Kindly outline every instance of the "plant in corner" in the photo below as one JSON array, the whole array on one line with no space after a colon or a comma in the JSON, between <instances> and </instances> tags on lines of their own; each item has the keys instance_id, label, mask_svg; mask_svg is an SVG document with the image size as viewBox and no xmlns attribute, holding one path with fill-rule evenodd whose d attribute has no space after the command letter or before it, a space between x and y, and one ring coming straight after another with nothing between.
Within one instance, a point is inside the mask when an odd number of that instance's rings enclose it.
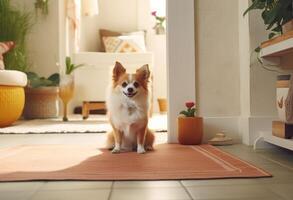
<instances>
[{"instance_id":1,"label":"plant in corner","mask_svg":"<svg viewBox=\"0 0 293 200\"><path fill-rule=\"evenodd\" d=\"M74 94L74 79L73 72L77 69L84 66L84 64L81 64L77 65L73 63L70 57L66 57L65 59L65 63L66 67L65 70L65 74L61 74L61 77L59 89L59 96L63 103L63 121L68 121L67 112L67 106L69 102L72 98Z\"/></svg>"},{"instance_id":2,"label":"plant in corner","mask_svg":"<svg viewBox=\"0 0 293 200\"><path fill-rule=\"evenodd\" d=\"M5 62L6 69L11 70L27 71L28 66L27 61L26 46L25 44L27 36L33 25L32 16L30 12L21 11L17 9L10 4L10 0L0 0L0 41L14 41L15 45L14 49L7 53L4 59L4 64Z\"/></svg>"},{"instance_id":3,"label":"plant in corner","mask_svg":"<svg viewBox=\"0 0 293 200\"><path fill-rule=\"evenodd\" d=\"M261 12L261 16L266 27L266 30L270 31L268 38L269 39L273 38L273 37L284 33L293 30L293 1L291 0L252 0L252 4L247 8L243 14L244 17L248 12L255 10L260 10ZM270 69L268 68L272 66L265 66L259 57L259 54L261 50L260 46L257 46L254 51L258 54L257 59L264 69L271 71L275 71L274 69Z\"/></svg>"},{"instance_id":4,"label":"plant in corner","mask_svg":"<svg viewBox=\"0 0 293 200\"><path fill-rule=\"evenodd\" d=\"M293 1L291 0L252 0L252 4L247 8L243 15L244 16L249 12L253 10L261 10L261 16L266 26L266 30L270 31L268 38L270 39L276 35L282 34L284 32L288 31L286 27L287 24L287 26L293 23L292 21L293 17ZM292 24L291 27L293 28Z\"/></svg>"},{"instance_id":5,"label":"plant in corner","mask_svg":"<svg viewBox=\"0 0 293 200\"><path fill-rule=\"evenodd\" d=\"M195 115L196 114L196 110L195 103L193 102L186 102L185 105L187 109L180 112L180 114L178 118L177 117L178 127L178 140L180 144L186 145L190 145L201 144L203 133L203 118Z\"/></svg>"},{"instance_id":6,"label":"plant in corner","mask_svg":"<svg viewBox=\"0 0 293 200\"><path fill-rule=\"evenodd\" d=\"M23 114L26 119L47 118L53 118L58 117L59 112L58 99L58 92L59 92L58 88L60 77L58 73L55 73L49 76L48 78L42 77L33 72L27 72L28 81L28 85L25 89L26 99L25 106Z\"/></svg>"}]
</instances>

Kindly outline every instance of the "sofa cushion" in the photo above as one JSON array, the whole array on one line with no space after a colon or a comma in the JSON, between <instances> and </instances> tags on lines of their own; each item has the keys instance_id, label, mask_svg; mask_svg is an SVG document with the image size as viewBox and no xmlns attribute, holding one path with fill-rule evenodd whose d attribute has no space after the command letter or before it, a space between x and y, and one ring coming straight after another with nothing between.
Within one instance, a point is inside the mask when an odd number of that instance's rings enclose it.
<instances>
[{"instance_id":1,"label":"sofa cushion","mask_svg":"<svg viewBox=\"0 0 293 200\"><path fill-rule=\"evenodd\" d=\"M143 41L144 42L139 42L143 45L139 45L143 48L141 49L145 49L145 45L146 33L145 31L125 32L121 32L115 31L104 29L100 29L99 32L100 33L101 49L102 52L107 52L106 50L106 46L104 38L109 37L127 36L133 36L137 38L140 38L139 40L141 41L141 37Z\"/></svg>"}]
</instances>

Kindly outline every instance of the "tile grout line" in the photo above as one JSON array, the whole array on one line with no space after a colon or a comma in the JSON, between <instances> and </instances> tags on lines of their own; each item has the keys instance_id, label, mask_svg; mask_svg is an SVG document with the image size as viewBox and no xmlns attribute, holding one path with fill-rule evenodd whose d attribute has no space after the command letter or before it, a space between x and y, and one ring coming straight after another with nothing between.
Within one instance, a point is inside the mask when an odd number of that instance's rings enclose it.
<instances>
[{"instance_id":1,"label":"tile grout line","mask_svg":"<svg viewBox=\"0 0 293 200\"><path fill-rule=\"evenodd\" d=\"M111 185L109 194L107 200L110 200L111 198L114 187L114 182L116 181L112 181L112 184Z\"/></svg>"},{"instance_id":2,"label":"tile grout line","mask_svg":"<svg viewBox=\"0 0 293 200\"><path fill-rule=\"evenodd\" d=\"M31 196L27 199L29 200L33 199L33 198L41 189L41 187L42 189L47 182L48 181L46 181L45 181L31 194L33 195L29 195Z\"/></svg>"},{"instance_id":3,"label":"tile grout line","mask_svg":"<svg viewBox=\"0 0 293 200\"><path fill-rule=\"evenodd\" d=\"M260 155L260 157L264 158L264 159L279 165L290 170L293 170L293 168L284 164L280 162L265 156L266 155Z\"/></svg>"},{"instance_id":4,"label":"tile grout line","mask_svg":"<svg viewBox=\"0 0 293 200\"><path fill-rule=\"evenodd\" d=\"M189 191L188 190L184 185L181 180L179 182L180 184L183 188L191 200L193 200L193 198Z\"/></svg>"}]
</instances>

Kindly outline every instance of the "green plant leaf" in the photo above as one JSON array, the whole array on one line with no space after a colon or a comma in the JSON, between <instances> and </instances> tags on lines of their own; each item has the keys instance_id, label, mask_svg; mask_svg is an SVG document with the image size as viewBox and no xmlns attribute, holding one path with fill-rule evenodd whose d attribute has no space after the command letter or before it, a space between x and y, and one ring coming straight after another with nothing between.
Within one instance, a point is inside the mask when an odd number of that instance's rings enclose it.
<instances>
[{"instance_id":1,"label":"green plant leaf","mask_svg":"<svg viewBox=\"0 0 293 200\"><path fill-rule=\"evenodd\" d=\"M265 5L265 1L261 0L254 0L256 1L252 1L254 2L247 8L243 14L244 17L249 11L256 9L262 9L264 8L266 4Z\"/></svg>"},{"instance_id":2,"label":"green plant leaf","mask_svg":"<svg viewBox=\"0 0 293 200\"><path fill-rule=\"evenodd\" d=\"M15 41L15 47L7 53L5 54L4 59L5 67L6 69L15 70L26 72L28 68L27 56L25 43L27 36L31 29L34 24L31 12L23 11L18 8L11 5L9 0L0 0L0 41Z\"/></svg>"},{"instance_id":3,"label":"green plant leaf","mask_svg":"<svg viewBox=\"0 0 293 200\"><path fill-rule=\"evenodd\" d=\"M59 73L55 73L48 77L48 81L49 79L52 83L52 86L58 86L60 81L60 77Z\"/></svg>"},{"instance_id":4,"label":"green plant leaf","mask_svg":"<svg viewBox=\"0 0 293 200\"><path fill-rule=\"evenodd\" d=\"M186 111L181 111L180 114L182 114L186 116L187 118L188 116L188 112Z\"/></svg>"},{"instance_id":5,"label":"green plant leaf","mask_svg":"<svg viewBox=\"0 0 293 200\"><path fill-rule=\"evenodd\" d=\"M268 37L269 39L273 38L276 34L277 33L271 32Z\"/></svg>"},{"instance_id":6,"label":"green plant leaf","mask_svg":"<svg viewBox=\"0 0 293 200\"><path fill-rule=\"evenodd\" d=\"M257 53L259 53L261 51L261 47L259 46L253 50Z\"/></svg>"},{"instance_id":7,"label":"green plant leaf","mask_svg":"<svg viewBox=\"0 0 293 200\"><path fill-rule=\"evenodd\" d=\"M28 80L30 80L38 78L38 75L34 72L26 72L26 73Z\"/></svg>"},{"instance_id":8,"label":"green plant leaf","mask_svg":"<svg viewBox=\"0 0 293 200\"><path fill-rule=\"evenodd\" d=\"M282 27L280 26L276 26L276 27L271 30L271 31L279 33L282 31Z\"/></svg>"},{"instance_id":9,"label":"green plant leaf","mask_svg":"<svg viewBox=\"0 0 293 200\"><path fill-rule=\"evenodd\" d=\"M28 85L33 88L45 87L50 86L57 86L59 85L60 77L58 73L53 74L47 78L43 77L39 77L36 73L32 72L27 72L28 80L29 78L29 83Z\"/></svg>"},{"instance_id":10,"label":"green plant leaf","mask_svg":"<svg viewBox=\"0 0 293 200\"><path fill-rule=\"evenodd\" d=\"M65 60L66 64L66 74L71 74L75 69L85 66L85 64L83 64L75 65L75 64L71 62L71 58L70 57L66 57L66 62Z\"/></svg>"}]
</instances>

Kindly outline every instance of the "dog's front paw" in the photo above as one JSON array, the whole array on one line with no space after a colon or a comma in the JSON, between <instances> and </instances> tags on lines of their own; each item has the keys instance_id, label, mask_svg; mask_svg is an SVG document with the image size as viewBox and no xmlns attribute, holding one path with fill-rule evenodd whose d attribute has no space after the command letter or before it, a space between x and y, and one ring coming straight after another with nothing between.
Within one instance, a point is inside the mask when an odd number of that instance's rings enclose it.
<instances>
[{"instance_id":1,"label":"dog's front paw","mask_svg":"<svg viewBox=\"0 0 293 200\"><path fill-rule=\"evenodd\" d=\"M137 153L140 154L144 154L146 152L143 146L139 145L138 145L137 149Z\"/></svg>"},{"instance_id":2,"label":"dog's front paw","mask_svg":"<svg viewBox=\"0 0 293 200\"><path fill-rule=\"evenodd\" d=\"M114 148L111 152L115 154L120 153L122 151L118 148Z\"/></svg>"}]
</instances>

